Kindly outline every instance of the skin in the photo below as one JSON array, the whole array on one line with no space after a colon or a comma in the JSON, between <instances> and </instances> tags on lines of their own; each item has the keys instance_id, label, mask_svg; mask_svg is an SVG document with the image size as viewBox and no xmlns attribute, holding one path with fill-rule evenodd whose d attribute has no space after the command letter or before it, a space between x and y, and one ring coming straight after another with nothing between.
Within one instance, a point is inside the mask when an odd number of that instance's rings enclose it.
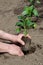
<instances>
[{"instance_id":1,"label":"skin","mask_svg":"<svg viewBox=\"0 0 43 65\"><path fill-rule=\"evenodd\" d=\"M0 42L0 54L2 52L6 52L12 55L24 56L24 55L20 47L14 44L5 44L7 43ZM24 41L21 40L21 39L24 35L25 34L14 35L7 33L1 30L0 31L0 38L7 40L9 40L13 42L19 42L20 44L25 45ZM30 38L31 38L28 33L27 37Z\"/></svg>"}]
</instances>

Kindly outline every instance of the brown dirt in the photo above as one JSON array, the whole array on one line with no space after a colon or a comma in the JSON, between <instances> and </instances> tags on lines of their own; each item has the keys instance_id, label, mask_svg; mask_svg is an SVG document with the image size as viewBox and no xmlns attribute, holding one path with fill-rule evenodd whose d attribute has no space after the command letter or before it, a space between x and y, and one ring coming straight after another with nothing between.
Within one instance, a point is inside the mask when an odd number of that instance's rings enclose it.
<instances>
[{"instance_id":1,"label":"brown dirt","mask_svg":"<svg viewBox=\"0 0 43 65\"><path fill-rule=\"evenodd\" d=\"M24 57L12 56L8 54L0 54L0 65L43 65L43 30L40 30L40 27L43 28L43 19L42 18L39 20L40 21L40 25L38 24L37 29L36 30L33 30L33 29L29 30L29 33L31 36L32 37L32 42L34 43L32 44L32 50L30 50L31 51L30 54L24 56ZM17 18L18 14L15 14L15 11L14 11L16 7L18 10L20 7L24 7L26 5L26 2L24 2L23 0L0 0L0 29L5 31L4 31L13 34L17 33L15 32L16 27L15 27L15 24L18 21L18 18ZM40 7L38 7L41 10L43 9L43 5L41 9L41 4ZM41 15L41 13L43 13L43 11L40 11L41 12L40 15ZM32 53L35 50L35 52L34 53ZM19 13L19 11L18 12L19 14L22 12ZM36 47L36 50L35 50L35 47ZM43 0L40 0L43 1ZM34 49L33 46L34 46ZM34 46L35 45L35 46Z\"/></svg>"}]
</instances>

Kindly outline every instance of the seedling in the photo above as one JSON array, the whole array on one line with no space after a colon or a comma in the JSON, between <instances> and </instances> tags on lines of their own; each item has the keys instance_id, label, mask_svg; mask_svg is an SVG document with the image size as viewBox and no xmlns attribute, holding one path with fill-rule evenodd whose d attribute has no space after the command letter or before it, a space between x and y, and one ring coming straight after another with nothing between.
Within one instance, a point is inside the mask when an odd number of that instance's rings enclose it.
<instances>
[{"instance_id":1,"label":"seedling","mask_svg":"<svg viewBox=\"0 0 43 65\"><path fill-rule=\"evenodd\" d=\"M41 2L38 0L27 0L31 3L30 4L29 6L25 6L23 11L19 17L18 15L18 20L20 21L16 23L16 26L18 26L17 30L16 28L17 33L21 33L19 32L23 31L23 34L26 36L28 33L28 29L32 28L36 28L37 27L37 23L36 25L35 21L32 20L33 15L34 17L38 17L39 15L39 14L35 6L35 3L39 3L38 4Z\"/></svg>"},{"instance_id":2,"label":"seedling","mask_svg":"<svg viewBox=\"0 0 43 65\"><path fill-rule=\"evenodd\" d=\"M17 21L16 26L18 26L17 30L16 28L17 33L18 33L22 32L24 35L25 36L21 39L25 42L25 45L23 46L21 46L21 48L24 53L24 54L28 52L31 48L31 39L26 37L26 36L28 33L28 29L33 28L34 30L37 26L36 21L33 20L32 17L39 17L39 14L35 6L35 3L38 3L39 5L40 1L38 0L27 0L31 3L30 4L29 6L25 6L23 11L19 17L18 15L18 23Z\"/></svg>"}]
</instances>

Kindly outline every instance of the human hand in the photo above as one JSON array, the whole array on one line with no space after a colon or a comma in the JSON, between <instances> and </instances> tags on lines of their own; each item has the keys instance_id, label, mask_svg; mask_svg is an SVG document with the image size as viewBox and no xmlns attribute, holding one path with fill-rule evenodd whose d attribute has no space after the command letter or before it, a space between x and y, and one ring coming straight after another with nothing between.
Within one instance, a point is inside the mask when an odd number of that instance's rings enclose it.
<instances>
[{"instance_id":1,"label":"human hand","mask_svg":"<svg viewBox=\"0 0 43 65\"><path fill-rule=\"evenodd\" d=\"M3 31L0 31L0 38L12 41L13 42L18 42L23 45L25 45L24 41L20 39L24 36L24 34L14 35L7 33ZM31 39L30 35L28 34L25 36Z\"/></svg>"},{"instance_id":2,"label":"human hand","mask_svg":"<svg viewBox=\"0 0 43 65\"><path fill-rule=\"evenodd\" d=\"M14 42L18 42L23 45L25 45L24 40L23 42L22 38L24 35L25 34L21 34L17 35L13 35L11 40ZM25 36L31 39L30 35L28 34Z\"/></svg>"},{"instance_id":3,"label":"human hand","mask_svg":"<svg viewBox=\"0 0 43 65\"><path fill-rule=\"evenodd\" d=\"M10 47L7 49L7 52L12 55L24 56L24 54L19 46L15 45L16 44L12 44L8 46Z\"/></svg>"},{"instance_id":4,"label":"human hand","mask_svg":"<svg viewBox=\"0 0 43 65\"><path fill-rule=\"evenodd\" d=\"M8 44L1 42L0 43L0 53L6 52L12 55L24 56L23 52L22 52L20 47L14 44Z\"/></svg>"}]
</instances>

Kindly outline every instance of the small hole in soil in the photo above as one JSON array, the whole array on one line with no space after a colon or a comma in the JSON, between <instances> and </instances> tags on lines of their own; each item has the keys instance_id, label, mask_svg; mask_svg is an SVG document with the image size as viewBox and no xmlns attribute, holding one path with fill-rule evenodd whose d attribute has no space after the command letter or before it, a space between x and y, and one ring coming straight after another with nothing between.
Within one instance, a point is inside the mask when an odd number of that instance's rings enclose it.
<instances>
[{"instance_id":1,"label":"small hole in soil","mask_svg":"<svg viewBox=\"0 0 43 65\"><path fill-rule=\"evenodd\" d=\"M22 51L24 54L25 55L29 54L29 50L25 51Z\"/></svg>"},{"instance_id":2,"label":"small hole in soil","mask_svg":"<svg viewBox=\"0 0 43 65\"><path fill-rule=\"evenodd\" d=\"M30 47L30 49L26 51L23 51L24 55L31 54L35 52L36 51L36 47Z\"/></svg>"},{"instance_id":3,"label":"small hole in soil","mask_svg":"<svg viewBox=\"0 0 43 65\"><path fill-rule=\"evenodd\" d=\"M17 43L14 44L18 46L22 48L21 49L24 54L25 55L34 53L36 50L36 46L33 46L35 45L28 47L30 48L26 50L24 46L24 49L22 44L21 46L21 44L17 42Z\"/></svg>"}]
</instances>

